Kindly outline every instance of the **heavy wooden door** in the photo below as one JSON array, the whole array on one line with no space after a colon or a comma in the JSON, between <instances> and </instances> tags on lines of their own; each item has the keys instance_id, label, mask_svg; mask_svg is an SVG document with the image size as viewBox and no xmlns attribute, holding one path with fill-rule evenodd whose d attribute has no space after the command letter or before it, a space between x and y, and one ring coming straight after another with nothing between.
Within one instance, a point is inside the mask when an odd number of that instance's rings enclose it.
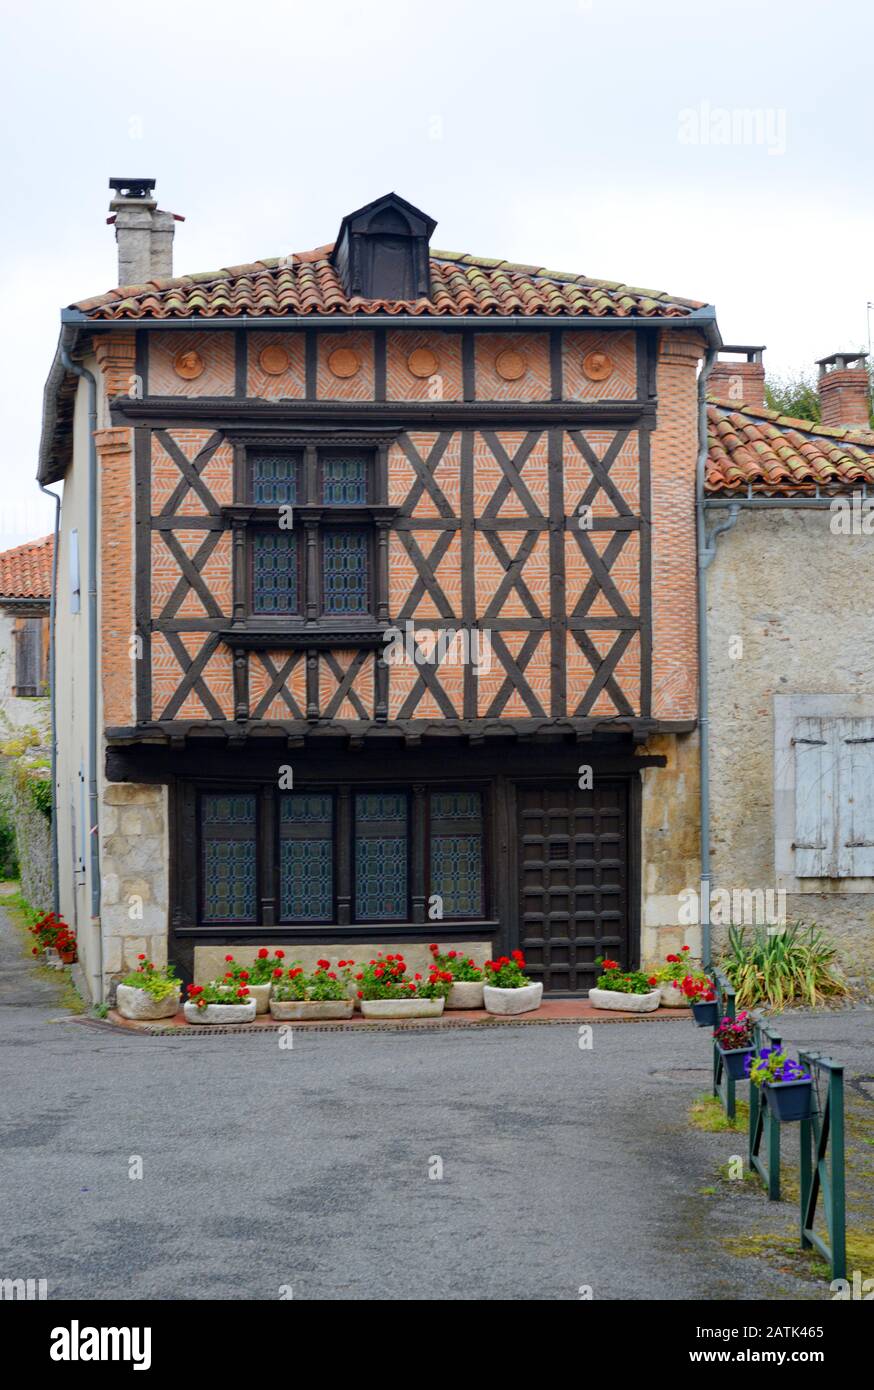
<instances>
[{"instance_id":1,"label":"heavy wooden door","mask_svg":"<svg viewBox=\"0 0 874 1390\"><path fill-rule=\"evenodd\" d=\"M592 987L596 973L595 960L599 955L615 958L624 966L629 964L629 801L627 781L602 781L586 792L570 782L548 786L517 783L517 807L519 880L519 943L533 978L543 981L545 993L576 993Z\"/></svg>"}]
</instances>

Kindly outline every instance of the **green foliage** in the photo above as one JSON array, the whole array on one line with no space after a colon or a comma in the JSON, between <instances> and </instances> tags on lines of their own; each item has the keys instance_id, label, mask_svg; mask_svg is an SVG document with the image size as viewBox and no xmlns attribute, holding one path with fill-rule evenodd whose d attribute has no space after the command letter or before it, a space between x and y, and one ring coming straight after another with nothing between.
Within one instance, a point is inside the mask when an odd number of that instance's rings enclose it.
<instances>
[{"instance_id":1,"label":"green foliage","mask_svg":"<svg viewBox=\"0 0 874 1390\"><path fill-rule=\"evenodd\" d=\"M163 969L157 968L142 956L140 966L123 978L120 983L128 987L141 989L149 993L156 1001L160 1002L176 992L179 988L179 981L172 963Z\"/></svg>"},{"instance_id":2,"label":"green foliage","mask_svg":"<svg viewBox=\"0 0 874 1390\"><path fill-rule=\"evenodd\" d=\"M283 978L273 985L272 998L282 1001L296 1000L309 1001L342 1000L347 999L347 984L349 972L345 969L338 977L337 972L319 968L311 974L306 974L300 966L294 966L288 970Z\"/></svg>"},{"instance_id":3,"label":"green foliage","mask_svg":"<svg viewBox=\"0 0 874 1390\"><path fill-rule=\"evenodd\" d=\"M30 778L28 784L29 794L36 808L50 821L52 817L52 808L53 804L52 787L50 781L40 778Z\"/></svg>"},{"instance_id":4,"label":"green foliage","mask_svg":"<svg viewBox=\"0 0 874 1390\"><path fill-rule=\"evenodd\" d=\"M777 931L761 927L730 926L726 951L719 964L736 990L736 1004L744 1009L765 1003L779 1011L788 1004L801 1003L816 1006L827 999L845 995L848 989L833 968L836 950L823 930L814 923L807 927L799 921Z\"/></svg>"},{"instance_id":5,"label":"green foliage","mask_svg":"<svg viewBox=\"0 0 874 1390\"><path fill-rule=\"evenodd\" d=\"M765 385L765 399L768 407L782 414L818 423L821 417L819 396L815 376L800 372L794 375L767 378Z\"/></svg>"},{"instance_id":6,"label":"green foliage","mask_svg":"<svg viewBox=\"0 0 874 1390\"><path fill-rule=\"evenodd\" d=\"M439 951L439 947L435 944L431 944L429 948L432 955L432 967L439 972L448 972L455 982L480 982L483 978L483 969L475 964L473 958L453 949L442 955Z\"/></svg>"},{"instance_id":7,"label":"green foliage","mask_svg":"<svg viewBox=\"0 0 874 1390\"><path fill-rule=\"evenodd\" d=\"M608 958L598 957L594 963L602 968L603 973L597 978L596 987L602 990L639 995L650 993L659 984L656 976L648 976L640 971L622 971L618 963Z\"/></svg>"}]
</instances>

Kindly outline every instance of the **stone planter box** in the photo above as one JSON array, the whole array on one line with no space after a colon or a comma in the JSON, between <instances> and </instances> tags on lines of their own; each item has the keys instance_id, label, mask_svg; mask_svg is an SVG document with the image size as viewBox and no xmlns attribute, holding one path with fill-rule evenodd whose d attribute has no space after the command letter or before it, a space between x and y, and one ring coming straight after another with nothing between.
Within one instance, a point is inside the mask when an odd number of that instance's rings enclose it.
<instances>
[{"instance_id":1,"label":"stone planter box","mask_svg":"<svg viewBox=\"0 0 874 1390\"><path fill-rule=\"evenodd\" d=\"M482 1009L484 1005L484 982L480 981L454 982L447 997L445 1006L447 1010L462 1009Z\"/></svg>"},{"instance_id":2,"label":"stone planter box","mask_svg":"<svg viewBox=\"0 0 874 1390\"><path fill-rule=\"evenodd\" d=\"M277 1021L297 1021L331 1019L347 1019L352 1016L354 1009L354 1001L350 998L343 1000L278 1000L271 998L269 1008L271 1016Z\"/></svg>"},{"instance_id":3,"label":"stone planter box","mask_svg":"<svg viewBox=\"0 0 874 1390\"><path fill-rule=\"evenodd\" d=\"M594 988L589 990L588 999L594 1008L636 1013L647 1013L655 1011L661 1003L661 990L657 988L642 994L632 994Z\"/></svg>"},{"instance_id":4,"label":"stone planter box","mask_svg":"<svg viewBox=\"0 0 874 1390\"><path fill-rule=\"evenodd\" d=\"M489 1013L497 1015L514 1015L535 1010L541 1005L543 989L542 981L513 989L502 988L490 985L484 985L483 992L484 1006Z\"/></svg>"},{"instance_id":5,"label":"stone planter box","mask_svg":"<svg viewBox=\"0 0 874 1390\"><path fill-rule=\"evenodd\" d=\"M44 962L45 966L55 969L60 969L62 964L58 953L56 949L52 947L46 947L44 950Z\"/></svg>"},{"instance_id":6,"label":"stone planter box","mask_svg":"<svg viewBox=\"0 0 874 1390\"><path fill-rule=\"evenodd\" d=\"M170 1017L176 1014L179 1008L180 992L178 988L165 998L157 1001L147 990L121 984L117 985L116 1006L118 1013L125 1018L137 1020L146 1020Z\"/></svg>"},{"instance_id":7,"label":"stone planter box","mask_svg":"<svg viewBox=\"0 0 874 1390\"><path fill-rule=\"evenodd\" d=\"M400 1019L424 1017L437 1017L443 1014L445 999L441 997L435 999L413 998L361 1000L361 1012L364 1017L384 1019Z\"/></svg>"},{"instance_id":8,"label":"stone planter box","mask_svg":"<svg viewBox=\"0 0 874 1390\"><path fill-rule=\"evenodd\" d=\"M195 1003L186 1002L183 1007L185 1017L188 1022L195 1025L218 1024L239 1024L253 1021L256 1013L255 1001L251 1000L243 1004L208 1004L200 1010Z\"/></svg>"},{"instance_id":9,"label":"stone planter box","mask_svg":"<svg viewBox=\"0 0 874 1390\"><path fill-rule=\"evenodd\" d=\"M263 984L248 984L250 998L255 1001L256 1009L256 1014L260 1015L267 1014L269 1009L269 1005L272 987L272 982L269 981Z\"/></svg>"},{"instance_id":10,"label":"stone planter box","mask_svg":"<svg viewBox=\"0 0 874 1390\"><path fill-rule=\"evenodd\" d=\"M688 1002L676 982L671 981L661 985L659 989L662 1007L672 1008L679 1007L688 1007Z\"/></svg>"}]
</instances>

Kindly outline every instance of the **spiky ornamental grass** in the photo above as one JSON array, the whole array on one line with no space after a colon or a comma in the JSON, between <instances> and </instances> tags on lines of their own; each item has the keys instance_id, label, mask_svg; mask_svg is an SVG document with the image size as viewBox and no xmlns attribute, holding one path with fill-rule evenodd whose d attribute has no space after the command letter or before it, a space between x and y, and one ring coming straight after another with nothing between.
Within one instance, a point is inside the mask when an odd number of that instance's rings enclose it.
<instances>
[{"instance_id":1,"label":"spiky ornamental grass","mask_svg":"<svg viewBox=\"0 0 874 1390\"><path fill-rule=\"evenodd\" d=\"M790 1004L797 1003L815 1006L830 998L841 997L847 993L847 987L834 968L836 949L823 930L815 924L808 926L799 921L777 931L761 927L729 926L727 949L719 964L736 990L736 1004L746 1009L765 1003L778 1011Z\"/></svg>"}]
</instances>

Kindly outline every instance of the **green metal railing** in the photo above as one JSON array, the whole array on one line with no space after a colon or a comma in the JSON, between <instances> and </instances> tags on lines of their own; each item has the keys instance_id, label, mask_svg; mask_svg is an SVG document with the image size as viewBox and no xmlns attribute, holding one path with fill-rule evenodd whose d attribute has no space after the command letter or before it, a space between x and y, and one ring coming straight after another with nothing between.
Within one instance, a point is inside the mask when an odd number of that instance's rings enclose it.
<instances>
[{"instance_id":1,"label":"green metal railing","mask_svg":"<svg viewBox=\"0 0 874 1390\"><path fill-rule=\"evenodd\" d=\"M811 1117L800 1122L799 1145L800 1176L799 1191L801 1248L816 1248L830 1264L832 1279L846 1278L846 1213L843 1067L817 1052L799 1050L799 1061L812 1075ZM762 1178L770 1201L780 1201L781 1134L780 1123L765 1101L761 1086L749 1085L748 1165ZM713 1095L720 1099L727 1118L736 1118L736 1082L727 1074L719 1049L713 1041ZM720 1017L736 1017L735 991L727 977L719 969L711 969ZM757 1015L753 1014L753 1043L758 1052L766 1046L782 1048L782 1037ZM821 1196L827 1240L813 1229Z\"/></svg>"},{"instance_id":2,"label":"green metal railing","mask_svg":"<svg viewBox=\"0 0 874 1390\"><path fill-rule=\"evenodd\" d=\"M748 1158L750 1166L758 1173L765 1183L769 1200L780 1201L780 1123L766 1104L760 1086L751 1084L749 1088L749 1129ZM766 1046L775 1046L779 1049L782 1045L782 1038L760 1019L754 1017L754 1045L757 1051Z\"/></svg>"},{"instance_id":3,"label":"green metal railing","mask_svg":"<svg viewBox=\"0 0 874 1390\"><path fill-rule=\"evenodd\" d=\"M846 1278L846 1216L843 1067L816 1052L799 1051L799 1060L810 1072L813 1079L813 1097L810 1118L800 1122L800 1216L802 1249L814 1247L830 1262L832 1279ZM813 1229L820 1192L823 1199L823 1210L829 1242L825 1242Z\"/></svg>"},{"instance_id":4,"label":"green metal railing","mask_svg":"<svg viewBox=\"0 0 874 1390\"><path fill-rule=\"evenodd\" d=\"M713 1048L713 1062L712 1095L720 1099L727 1117L734 1121L736 1114L736 1081L727 1074L722 1055L714 1041ZM712 969L712 974L718 1002L718 1016L720 1021L725 1017L736 1018L735 991L727 977L718 969Z\"/></svg>"}]
</instances>

